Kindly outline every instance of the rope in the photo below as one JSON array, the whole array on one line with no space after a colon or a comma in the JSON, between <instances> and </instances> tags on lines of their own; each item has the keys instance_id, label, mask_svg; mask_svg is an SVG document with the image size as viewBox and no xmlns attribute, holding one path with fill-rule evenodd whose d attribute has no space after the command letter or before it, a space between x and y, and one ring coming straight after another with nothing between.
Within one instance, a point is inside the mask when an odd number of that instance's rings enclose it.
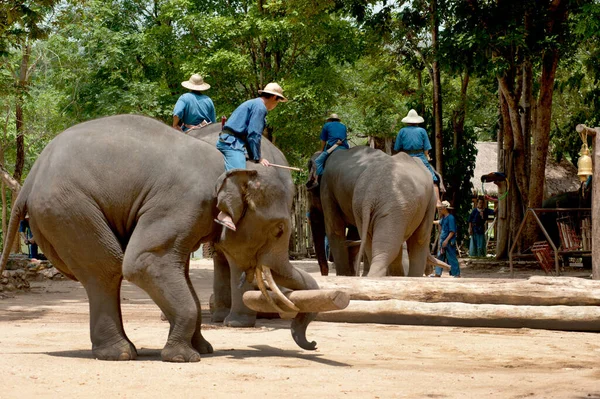
<instances>
[{"instance_id":1,"label":"rope","mask_svg":"<svg viewBox=\"0 0 600 399\"><path fill-rule=\"evenodd\" d=\"M506 191L496 200L499 201L504 200L508 194L509 190L509 182L508 180L504 180L506 181ZM482 190L484 197L489 200L493 200L493 197L490 196L486 194L484 183L482 180Z\"/></svg>"}]
</instances>

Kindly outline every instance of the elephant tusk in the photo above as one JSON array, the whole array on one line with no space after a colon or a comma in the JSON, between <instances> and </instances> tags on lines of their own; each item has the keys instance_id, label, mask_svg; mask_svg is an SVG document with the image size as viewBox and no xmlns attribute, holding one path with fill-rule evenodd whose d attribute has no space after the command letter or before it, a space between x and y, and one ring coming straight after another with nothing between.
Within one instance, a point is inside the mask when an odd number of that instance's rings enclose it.
<instances>
[{"instance_id":1,"label":"elephant tusk","mask_svg":"<svg viewBox=\"0 0 600 399\"><path fill-rule=\"evenodd\" d=\"M284 304L295 312L299 312L300 310L292 301L283 294L275 282L269 267L263 266L263 272L269 285L271 289L276 295Z\"/></svg>"},{"instance_id":2,"label":"elephant tusk","mask_svg":"<svg viewBox=\"0 0 600 399\"><path fill-rule=\"evenodd\" d=\"M256 273L256 278L257 284L261 292L269 304L274 307L275 310L279 313L287 313L277 305L268 293L265 286L263 279L262 272L262 265L261 267L260 265L256 267L258 273Z\"/></svg>"}]
</instances>

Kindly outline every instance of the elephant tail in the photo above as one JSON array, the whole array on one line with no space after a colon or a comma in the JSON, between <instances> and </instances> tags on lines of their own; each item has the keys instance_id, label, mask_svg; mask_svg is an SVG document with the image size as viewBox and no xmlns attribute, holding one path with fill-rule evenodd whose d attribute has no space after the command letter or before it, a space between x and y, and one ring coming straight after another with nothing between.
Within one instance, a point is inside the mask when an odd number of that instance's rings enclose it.
<instances>
[{"instance_id":1,"label":"elephant tail","mask_svg":"<svg viewBox=\"0 0 600 399\"><path fill-rule=\"evenodd\" d=\"M359 233L360 235L361 241L358 253L355 260L355 274L359 276L360 265L363 255L364 251L365 243L367 239L369 227L371 222L371 208L367 206L363 208L362 215L362 228Z\"/></svg>"},{"instance_id":2,"label":"elephant tail","mask_svg":"<svg viewBox=\"0 0 600 399\"><path fill-rule=\"evenodd\" d=\"M12 208L10 220L6 231L2 255L0 259L0 277L4 270L10 254L14 240L18 232L20 221L24 218L27 213L27 201L28 193L27 186L24 186L20 191L16 200Z\"/></svg>"}]
</instances>

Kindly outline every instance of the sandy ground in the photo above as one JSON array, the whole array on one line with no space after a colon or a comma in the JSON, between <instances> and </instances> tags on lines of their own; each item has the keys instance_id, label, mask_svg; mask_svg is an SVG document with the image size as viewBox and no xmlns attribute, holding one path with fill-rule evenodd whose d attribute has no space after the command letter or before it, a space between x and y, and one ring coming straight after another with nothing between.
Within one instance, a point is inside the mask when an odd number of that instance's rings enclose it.
<instances>
[{"instance_id":1,"label":"sandy ground","mask_svg":"<svg viewBox=\"0 0 600 399\"><path fill-rule=\"evenodd\" d=\"M484 398L600 398L600 339L597 334L521 329L503 329L342 324L315 322L309 327L307 338L318 341L318 351L303 351L294 344L289 331L289 320L259 320L256 328L234 329L210 324L207 303L211 292L212 269L208 261L193 263L191 274L203 306L205 326L204 335L215 348L215 354L203 356L201 363L173 364L160 362L160 351L168 334L168 324L160 320L158 309L145 293L125 282L122 292L122 308L127 334L138 348L139 360L128 362L105 362L92 359L89 335L87 298L81 284L69 281L34 282L29 292L15 294L0 299L0 398L59 397L129 398L152 397L202 398L287 396L301 398ZM316 262L303 262L303 267L316 273ZM465 278L476 275L467 269L462 271Z\"/></svg>"}]
</instances>

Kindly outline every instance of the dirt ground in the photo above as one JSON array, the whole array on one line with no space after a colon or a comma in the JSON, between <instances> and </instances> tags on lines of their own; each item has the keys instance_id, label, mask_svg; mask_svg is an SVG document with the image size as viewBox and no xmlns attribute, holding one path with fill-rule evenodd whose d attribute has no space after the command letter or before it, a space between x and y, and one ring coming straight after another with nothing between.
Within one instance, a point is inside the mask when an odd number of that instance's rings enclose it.
<instances>
[{"instance_id":1,"label":"dirt ground","mask_svg":"<svg viewBox=\"0 0 600 399\"><path fill-rule=\"evenodd\" d=\"M70 281L33 282L30 291L2 296L0 300L0 398L58 397L97 398L181 397L186 398L264 397L268 395L303 398L484 398L600 398L600 339L597 334L538 330L407 326L314 322L309 327L307 337L318 342L317 352L302 351L293 341L289 331L289 320L258 320L256 328L234 329L210 324L208 301L212 288L212 267L209 261L193 262L191 275L203 307L204 335L213 345L216 353L204 356L199 364L173 364L160 362L160 351L166 340L169 324L160 320L158 309L142 290L125 282L122 292L123 316L127 333L138 349L139 360L128 362L106 362L92 359L89 336L88 305L86 296L81 284ZM495 268L488 270L471 270L463 268L463 278L479 276L504 278L508 276L507 270ZM318 269L315 261L296 263L316 274ZM519 278L533 273L528 271L516 273Z\"/></svg>"}]
</instances>

